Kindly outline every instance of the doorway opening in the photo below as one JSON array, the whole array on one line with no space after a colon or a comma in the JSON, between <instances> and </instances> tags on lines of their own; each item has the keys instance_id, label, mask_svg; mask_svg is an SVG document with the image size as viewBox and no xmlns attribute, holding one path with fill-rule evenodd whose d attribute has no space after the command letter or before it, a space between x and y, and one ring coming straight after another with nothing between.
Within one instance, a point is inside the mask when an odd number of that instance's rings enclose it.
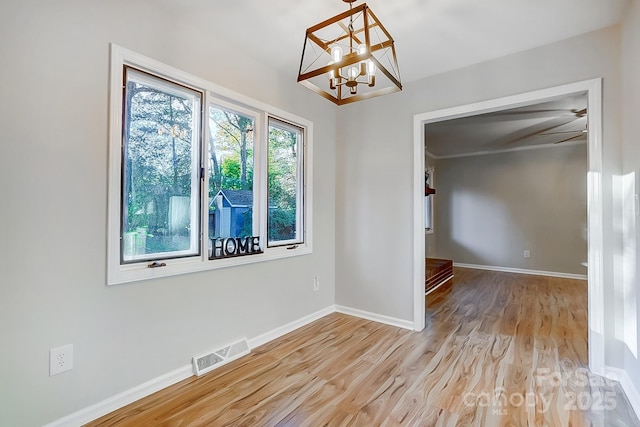
<instances>
[{"instance_id":1,"label":"doorway opening","mask_svg":"<svg viewBox=\"0 0 640 427\"><path fill-rule=\"evenodd\" d=\"M424 221L425 215L424 196L425 146L425 125L455 119L517 108L554 101L571 96L585 94L587 99L589 122L589 131L587 135L587 235L588 327L589 366L592 372L604 372L603 305L604 296L602 267L603 263L603 221L602 217L603 205L601 192L602 184L602 82L600 78L566 85L450 108L414 115L414 245L413 249L414 311L414 329L419 331L425 328L424 284L425 280L425 246Z\"/></svg>"}]
</instances>

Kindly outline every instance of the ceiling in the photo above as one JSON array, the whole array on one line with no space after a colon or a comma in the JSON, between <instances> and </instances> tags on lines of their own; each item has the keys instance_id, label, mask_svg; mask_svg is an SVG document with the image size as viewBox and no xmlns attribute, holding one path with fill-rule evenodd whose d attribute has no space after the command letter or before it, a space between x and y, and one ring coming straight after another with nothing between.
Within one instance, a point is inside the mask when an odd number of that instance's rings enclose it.
<instances>
[{"instance_id":1,"label":"ceiling","mask_svg":"<svg viewBox=\"0 0 640 427\"><path fill-rule=\"evenodd\" d=\"M535 147L552 144L562 145L587 142L587 94L566 97L549 102L511 109L438 122L425 125L425 143L427 152L434 157L439 158L457 157L463 155L488 153Z\"/></svg>"},{"instance_id":2,"label":"ceiling","mask_svg":"<svg viewBox=\"0 0 640 427\"><path fill-rule=\"evenodd\" d=\"M368 0L367 4L394 38L402 82L405 83L551 43L616 24L621 20L630 0ZM179 20L204 32L204 36L219 39L223 33L225 43L291 80L296 81L306 29L348 9L348 4L342 0L243 0L227 1L205 0L156 0L155 4ZM472 152L501 150L557 142L557 136L532 136L532 132L560 122L563 126L553 129L558 132L585 128L586 117L575 117L570 111L585 108L585 99L558 100L556 105L537 105L514 111L511 115L496 113L431 125L427 149L436 156L451 156ZM359 0L354 5L362 4L363 0Z\"/></svg>"},{"instance_id":3,"label":"ceiling","mask_svg":"<svg viewBox=\"0 0 640 427\"><path fill-rule=\"evenodd\" d=\"M367 4L394 37L402 81L411 81L536 47L619 23L629 0L367 0ZM165 9L173 16L201 29L215 39L226 33L225 42L279 72L296 80L305 32L307 28L348 9L348 4L341 0L241 0L229 1L195 0L156 0L155 4ZM361 0L353 5L362 4Z\"/></svg>"}]
</instances>

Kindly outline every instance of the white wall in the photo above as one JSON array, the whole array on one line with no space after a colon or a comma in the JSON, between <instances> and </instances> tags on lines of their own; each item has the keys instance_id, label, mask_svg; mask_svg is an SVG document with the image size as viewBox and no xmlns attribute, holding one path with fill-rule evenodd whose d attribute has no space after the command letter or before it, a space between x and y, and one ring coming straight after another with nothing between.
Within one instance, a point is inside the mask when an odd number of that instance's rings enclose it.
<instances>
[{"instance_id":1,"label":"white wall","mask_svg":"<svg viewBox=\"0 0 640 427\"><path fill-rule=\"evenodd\" d=\"M630 6L623 22L622 41L622 78L624 91L622 99L623 139L623 176L635 172L636 182L635 195L639 193L638 178L640 171L640 27L640 3L635 0L630 2ZM632 211L630 215L632 223L636 223L632 235L625 235L624 256L628 263L625 268L624 286L618 286L619 304L616 308L621 317L617 334L621 348L620 353L624 355L623 366L629 377L634 383L636 390L640 391L640 319L638 315L640 311L640 227L638 214ZM636 202L632 199L628 202L633 206ZM635 194L629 194L631 199Z\"/></svg>"},{"instance_id":2,"label":"white wall","mask_svg":"<svg viewBox=\"0 0 640 427\"><path fill-rule=\"evenodd\" d=\"M580 264L587 260L586 222L587 218L586 184L587 180L587 144L565 145L559 144L543 149L525 150L438 160L437 229L438 244L437 256L461 263L585 275L588 271ZM531 258L523 258L524 250L529 250Z\"/></svg>"},{"instance_id":3,"label":"white wall","mask_svg":"<svg viewBox=\"0 0 640 427\"><path fill-rule=\"evenodd\" d=\"M170 14L148 2L63 0L59 1L14 0L0 2L0 134L0 339L0 426L33 426L47 423L190 363L190 357L243 335L251 338L334 304L334 267L335 106L295 83L295 74L281 75L226 47L224 33L214 40L190 25L189 17ZM109 41L313 121L314 125L314 253L307 256L111 287L106 287L107 152ZM71 342L75 346L74 370L54 377L48 377L48 350ZM313 292L313 275L320 276L321 290ZM211 25L228 16L211 16Z\"/></svg>"},{"instance_id":4,"label":"white wall","mask_svg":"<svg viewBox=\"0 0 640 427\"><path fill-rule=\"evenodd\" d=\"M620 238L613 233L612 218L612 175L619 173L621 161L620 134L620 28L613 27L564 41L407 84L402 92L340 108L338 117L337 140L336 258L336 303L407 320L413 320L412 251L413 247L412 218L413 115L417 114L595 78L603 77L603 164L605 248L604 282L611 285L613 279L613 260L620 255ZM607 318L605 336L614 337L611 319ZM615 309L608 293L605 313L610 313ZM612 351L607 351L608 358L616 357Z\"/></svg>"}]
</instances>

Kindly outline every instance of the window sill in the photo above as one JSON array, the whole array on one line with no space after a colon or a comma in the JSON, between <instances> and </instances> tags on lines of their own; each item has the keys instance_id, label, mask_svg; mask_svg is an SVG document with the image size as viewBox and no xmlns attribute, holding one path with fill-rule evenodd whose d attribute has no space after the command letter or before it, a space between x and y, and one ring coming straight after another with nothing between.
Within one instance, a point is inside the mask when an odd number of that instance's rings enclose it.
<instances>
[{"instance_id":1,"label":"window sill","mask_svg":"<svg viewBox=\"0 0 640 427\"><path fill-rule=\"evenodd\" d=\"M107 285L115 285L192 273L244 265L281 259L285 259L303 255L307 255L312 253L312 248L307 245L301 245L293 249L287 249L286 247L274 248L259 254L214 260L210 260L199 257L169 260L162 261L166 266L155 268L148 268L147 266L150 262L141 263L139 264L118 266L111 271L107 281Z\"/></svg>"}]
</instances>

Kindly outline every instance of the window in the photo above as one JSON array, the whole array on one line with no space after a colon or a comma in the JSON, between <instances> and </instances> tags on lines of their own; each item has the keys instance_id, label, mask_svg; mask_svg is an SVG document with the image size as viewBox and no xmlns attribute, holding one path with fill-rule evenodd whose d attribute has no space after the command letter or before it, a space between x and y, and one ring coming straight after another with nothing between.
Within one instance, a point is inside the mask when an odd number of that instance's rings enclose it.
<instances>
[{"instance_id":1,"label":"window","mask_svg":"<svg viewBox=\"0 0 640 427\"><path fill-rule=\"evenodd\" d=\"M302 231L303 227L303 188L304 180L301 172L303 168L303 129L298 126L270 117L269 122L268 155L267 159L268 177L268 242L269 246L297 244L303 241Z\"/></svg>"},{"instance_id":2,"label":"window","mask_svg":"<svg viewBox=\"0 0 640 427\"><path fill-rule=\"evenodd\" d=\"M311 207L310 152L312 124L305 120L116 46L112 45L109 189L108 284L115 284L306 254L311 252Z\"/></svg>"},{"instance_id":3,"label":"window","mask_svg":"<svg viewBox=\"0 0 640 427\"><path fill-rule=\"evenodd\" d=\"M256 125L259 120L252 112L226 106L212 104L209 108L208 179L208 235L212 242L210 258L216 258L218 254L215 250L216 243L228 238L240 238L259 235L259 194L254 187L254 141L259 132Z\"/></svg>"},{"instance_id":4,"label":"window","mask_svg":"<svg viewBox=\"0 0 640 427\"><path fill-rule=\"evenodd\" d=\"M196 255L200 254L199 235L199 204L200 182L199 175L200 115L202 100L202 93L124 66L125 81L123 111L124 110L122 141L121 222L121 262L126 263Z\"/></svg>"},{"instance_id":5,"label":"window","mask_svg":"<svg viewBox=\"0 0 640 427\"><path fill-rule=\"evenodd\" d=\"M433 232L433 195L428 195L430 196L425 196L425 232Z\"/></svg>"},{"instance_id":6,"label":"window","mask_svg":"<svg viewBox=\"0 0 640 427\"><path fill-rule=\"evenodd\" d=\"M425 233L434 233L434 204L435 192L425 196ZM434 167L428 167L425 173L425 188L434 189Z\"/></svg>"}]
</instances>

